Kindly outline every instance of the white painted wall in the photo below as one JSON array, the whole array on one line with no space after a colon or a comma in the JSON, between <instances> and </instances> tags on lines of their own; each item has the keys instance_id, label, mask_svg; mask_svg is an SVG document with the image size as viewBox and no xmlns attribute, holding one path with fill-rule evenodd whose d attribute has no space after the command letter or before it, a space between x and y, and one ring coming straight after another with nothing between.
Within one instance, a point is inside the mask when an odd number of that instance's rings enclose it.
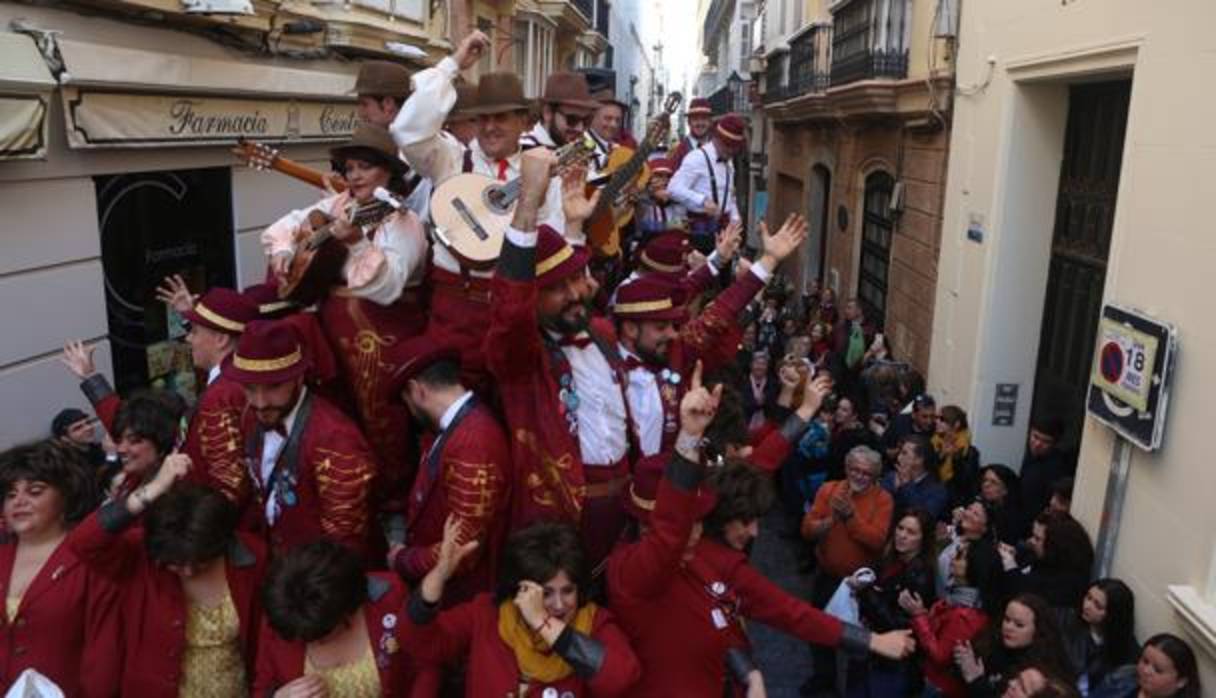
<instances>
[{"instance_id":1,"label":"white painted wall","mask_svg":"<svg viewBox=\"0 0 1216 698\"><path fill-rule=\"evenodd\" d=\"M1187 623L1167 598L1168 585L1189 585L1205 603L1177 605L1197 617L1216 618L1213 550L1216 545L1216 509L1210 505L1216 479L1211 463L1211 386L1216 384L1216 323L1208 281L1216 254L1216 239L1207 223L1206 206L1216 198L1216 131L1216 95L1206 88L1216 70L1216 53L1209 28L1216 20L1216 4L1203 0L1182 0L1166 5L1127 0L1021 0L1017 2L969 3L963 9L957 77L964 94L956 95L929 383L941 402L956 402L969 409L985 459L1019 463L1032 391L1066 111L1066 85L1073 82L1131 73L1133 84L1105 299L1136 306L1179 325L1181 348L1164 449L1154 454L1135 452L1112 570L1136 591L1140 639L1164 629L1188 637L1200 656L1206 696L1216 689L1216 623ZM1097 537L1113 439L1108 430L1090 419L1084 427L1073 512ZM1020 382L1022 403L1014 429L989 427L995 382ZM983 220L984 242L978 245L964 239L972 218Z\"/></svg>"}]
</instances>

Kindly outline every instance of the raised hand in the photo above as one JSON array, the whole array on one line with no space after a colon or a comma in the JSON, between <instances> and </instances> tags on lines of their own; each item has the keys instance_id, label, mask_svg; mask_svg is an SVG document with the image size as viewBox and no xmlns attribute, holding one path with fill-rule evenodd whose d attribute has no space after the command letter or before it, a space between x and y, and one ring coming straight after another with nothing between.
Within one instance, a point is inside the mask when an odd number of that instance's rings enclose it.
<instances>
[{"instance_id":1,"label":"raised hand","mask_svg":"<svg viewBox=\"0 0 1216 698\"><path fill-rule=\"evenodd\" d=\"M809 421L819 410L824 401L833 389L834 382L830 374L823 372L808 382L804 389L802 403L799 408L800 416Z\"/></svg>"},{"instance_id":2,"label":"raised hand","mask_svg":"<svg viewBox=\"0 0 1216 698\"><path fill-rule=\"evenodd\" d=\"M93 358L95 346L88 346L77 340L68 342L64 347L63 354L59 360L79 379L84 380L97 373Z\"/></svg>"},{"instance_id":3,"label":"raised hand","mask_svg":"<svg viewBox=\"0 0 1216 698\"><path fill-rule=\"evenodd\" d=\"M898 600L900 607L907 613L913 616L922 615L927 612L922 599L919 595L904 588L900 593Z\"/></svg>"},{"instance_id":4,"label":"raised hand","mask_svg":"<svg viewBox=\"0 0 1216 698\"><path fill-rule=\"evenodd\" d=\"M475 30L465 37L460 43L453 57L462 71L472 68L480 59L484 52L491 48L491 42L487 35L480 31Z\"/></svg>"},{"instance_id":5,"label":"raised hand","mask_svg":"<svg viewBox=\"0 0 1216 698\"><path fill-rule=\"evenodd\" d=\"M574 165L564 169L561 176L562 194L562 206L567 222L579 222L587 220L595 210L600 198L601 191L597 190L589 197L586 192L587 168L583 165Z\"/></svg>"},{"instance_id":6,"label":"raised hand","mask_svg":"<svg viewBox=\"0 0 1216 698\"><path fill-rule=\"evenodd\" d=\"M728 226L717 234L715 249L718 255L720 262L725 263L732 259L737 252L742 242L742 223L738 220L732 220Z\"/></svg>"},{"instance_id":7,"label":"raised hand","mask_svg":"<svg viewBox=\"0 0 1216 698\"><path fill-rule=\"evenodd\" d=\"M459 544L461 526L459 519L454 515L449 515L444 524L444 533L437 559L435 564L422 581L419 590L424 600L429 603L437 603L442 597L444 587L461 563L480 543L474 540ZM390 561L394 558L390 554Z\"/></svg>"},{"instance_id":8,"label":"raised hand","mask_svg":"<svg viewBox=\"0 0 1216 698\"><path fill-rule=\"evenodd\" d=\"M712 392L705 388L702 383L702 363L698 361L691 376L688 390L681 401L680 408L680 430L682 434L694 437L701 437L716 414L721 398L723 388L722 384L716 385Z\"/></svg>"},{"instance_id":9,"label":"raised hand","mask_svg":"<svg viewBox=\"0 0 1216 698\"><path fill-rule=\"evenodd\" d=\"M516 594L513 601L528 627L535 631L539 631L549 617L544 605L544 591L541 585L533 581L523 580L519 584Z\"/></svg>"},{"instance_id":10,"label":"raised hand","mask_svg":"<svg viewBox=\"0 0 1216 698\"><path fill-rule=\"evenodd\" d=\"M985 668L982 660L976 656L970 642L961 642L954 647L954 660L965 682L970 683L974 682L985 674Z\"/></svg>"},{"instance_id":11,"label":"raised hand","mask_svg":"<svg viewBox=\"0 0 1216 698\"><path fill-rule=\"evenodd\" d=\"M760 229L764 252L761 260L767 262L766 267L771 271L787 257L799 248L806 236L808 228L804 218L796 214L791 214L775 234L770 235L766 224L761 224Z\"/></svg>"},{"instance_id":12,"label":"raised hand","mask_svg":"<svg viewBox=\"0 0 1216 698\"><path fill-rule=\"evenodd\" d=\"M533 148L522 153L520 160L520 193L512 221L512 227L519 231L530 232L536 230L539 210L545 199L550 183L551 174L557 163L557 156L547 148Z\"/></svg>"},{"instance_id":13,"label":"raised hand","mask_svg":"<svg viewBox=\"0 0 1216 698\"><path fill-rule=\"evenodd\" d=\"M180 275L174 274L165 277L155 291L156 298L180 313L183 313L193 308L198 299L197 295L191 293L187 285Z\"/></svg>"}]
</instances>

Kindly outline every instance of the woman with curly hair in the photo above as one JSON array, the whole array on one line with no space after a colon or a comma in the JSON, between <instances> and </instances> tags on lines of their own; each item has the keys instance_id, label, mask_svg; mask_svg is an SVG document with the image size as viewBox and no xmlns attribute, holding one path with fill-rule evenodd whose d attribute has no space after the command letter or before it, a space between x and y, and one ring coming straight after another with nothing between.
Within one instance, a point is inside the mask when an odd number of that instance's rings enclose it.
<instances>
[{"instance_id":1,"label":"woman with curly hair","mask_svg":"<svg viewBox=\"0 0 1216 698\"><path fill-rule=\"evenodd\" d=\"M65 542L71 528L88 514L94 488L76 450L64 445L44 441L12 448L0 455L0 489L4 494L3 514L6 533L0 545L0 587L6 605L0 629L0 686L10 686L25 669L35 669L55 683L66 695L105 698L117 695L121 646L116 605L119 591L111 582L84 565Z\"/></svg>"}]
</instances>

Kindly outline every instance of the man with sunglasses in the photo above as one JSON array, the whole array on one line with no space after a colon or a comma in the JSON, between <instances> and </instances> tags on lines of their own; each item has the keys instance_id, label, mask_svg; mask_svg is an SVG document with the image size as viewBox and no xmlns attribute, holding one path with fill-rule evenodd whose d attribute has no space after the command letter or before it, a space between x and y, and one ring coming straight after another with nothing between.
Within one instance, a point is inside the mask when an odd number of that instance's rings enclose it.
<instances>
[{"instance_id":1,"label":"man with sunglasses","mask_svg":"<svg viewBox=\"0 0 1216 698\"><path fill-rule=\"evenodd\" d=\"M585 76L574 72L555 72L548 77L541 100L541 118L532 129L521 136L520 145L525 150L537 147L558 148L582 137L593 114L600 104L592 98Z\"/></svg>"}]
</instances>

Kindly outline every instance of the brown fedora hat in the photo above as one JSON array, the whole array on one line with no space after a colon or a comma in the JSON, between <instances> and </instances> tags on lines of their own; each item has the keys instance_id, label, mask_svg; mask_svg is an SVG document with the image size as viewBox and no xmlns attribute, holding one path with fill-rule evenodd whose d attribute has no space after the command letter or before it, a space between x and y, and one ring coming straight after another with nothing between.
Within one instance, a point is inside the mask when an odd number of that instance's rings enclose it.
<instances>
[{"instance_id":1,"label":"brown fedora hat","mask_svg":"<svg viewBox=\"0 0 1216 698\"><path fill-rule=\"evenodd\" d=\"M566 71L552 73L547 79L541 102L551 104L555 103L586 110L593 110L599 107L599 103L592 96L585 76L581 73Z\"/></svg>"},{"instance_id":2,"label":"brown fedora hat","mask_svg":"<svg viewBox=\"0 0 1216 698\"><path fill-rule=\"evenodd\" d=\"M477 86L474 106L462 112L467 115L487 115L528 109L528 104L525 98L522 84L518 76L509 72L494 72L481 76Z\"/></svg>"},{"instance_id":3,"label":"brown fedora hat","mask_svg":"<svg viewBox=\"0 0 1216 698\"><path fill-rule=\"evenodd\" d=\"M457 99L453 108L447 117L448 121L458 121L473 118L475 115L469 112L478 105L477 98L477 85L459 84L456 85Z\"/></svg>"},{"instance_id":4,"label":"brown fedora hat","mask_svg":"<svg viewBox=\"0 0 1216 698\"><path fill-rule=\"evenodd\" d=\"M386 96L405 98L411 93L410 72L405 66L391 61L375 60L362 63L352 92L357 95Z\"/></svg>"},{"instance_id":5,"label":"brown fedora hat","mask_svg":"<svg viewBox=\"0 0 1216 698\"><path fill-rule=\"evenodd\" d=\"M330 149L331 158L340 164L350 157L362 158L370 155L391 169L400 170L404 169L404 163L399 159L397 145L388 131L384 128L365 123L361 123L356 129L349 141Z\"/></svg>"}]
</instances>

